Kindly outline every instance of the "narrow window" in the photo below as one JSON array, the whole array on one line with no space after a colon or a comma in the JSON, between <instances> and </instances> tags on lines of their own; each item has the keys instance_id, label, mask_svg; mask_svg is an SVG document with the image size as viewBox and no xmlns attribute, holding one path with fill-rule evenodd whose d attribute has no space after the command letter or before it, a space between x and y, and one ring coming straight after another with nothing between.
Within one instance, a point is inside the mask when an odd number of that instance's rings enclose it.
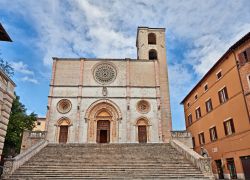
<instances>
[{"instance_id":1,"label":"narrow window","mask_svg":"<svg viewBox=\"0 0 250 180\"><path fill-rule=\"evenodd\" d=\"M213 108L211 99L210 99L205 102L206 108L207 113L208 112L212 111Z\"/></svg>"},{"instance_id":2,"label":"narrow window","mask_svg":"<svg viewBox=\"0 0 250 180\"><path fill-rule=\"evenodd\" d=\"M207 91L208 89L208 85L206 83L204 86L204 90Z\"/></svg>"},{"instance_id":3,"label":"narrow window","mask_svg":"<svg viewBox=\"0 0 250 180\"><path fill-rule=\"evenodd\" d=\"M156 35L153 33L149 33L148 36L148 44L154 44L155 46L156 42Z\"/></svg>"},{"instance_id":4,"label":"narrow window","mask_svg":"<svg viewBox=\"0 0 250 180\"><path fill-rule=\"evenodd\" d=\"M247 76L247 77L249 88L250 90L250 75Z\"/></svg>"},{"instance_id":5,"label":"narrow window","mask_svg":"<svg viewBox=\"0 0 250 180\"><path fill-rule=\"evenodd\" d=\"M37 125L41 125L41 122L37 122Z\"/></svg>"},{"instance_id":6,"label":"narrow window","mask_svg":"<svg viewBox=\"0 0 250 180\"><path fill-rule=\"evenodd\" d=\"M223 89L218 92L218 93L220 104L224 103L228 100L228 96L227 89L225 86Z\"/></svg>"},{"instance_id":7,"label":"narrow window","mask_svg":"<svg viewBox=\"0 0 250 180\"><path fill-rule=\"evenodd\" d=\"M248 52L244 51L243 54L246 61L248 60L247 53Z\"/></svg>"},{"instance_id":8,"label":"narrow window","mask_svg":"<svg viewBox=\"0 0 250 180\"><path fill-rule=\"evenodd\" d=\"M248 48L242 52L238 54L239 64L239 65L243 66L246 62L250 61L250 48Z\"/></svg>"},{"instance_id":9,"label":"narrow window","mask_svg":"<svg viewBox=\"0 0 250 180\"><path fill-rule=\"evenodd\" d=\"M195 98L196 101L198 99L198 95L196 93Z\"/></svg>"},{"instance_id":10,"label":"narrow window","mask_svg":"<svg viewBox=\"0 0 250 180\"><path fill-rule=\"evenodd\" d=\"M201 116L201 110L199 106L195 111L196 115L196 119L199 119Z\"/></svg>"},{"instance_id":11,"label":"narrow window","mask_svg":"<svg viewBox=\"0 0 250 180\"><path fill-rule=\"evenodd\" d=\"M196 144L195 143L195 137L192 137L193 148L195 148Z\"/></svg>"},{"instance_id":12,"label":"narrow window","mask_svg":"<svg viewBox=\"0 0 250 180\"><path fill-rule=\"evenodd\" d=\"M189 101L187 104L187 107L191 106L190 105Z\"/></svg>"},{"instance_id":13,"label":"narrow window","mask_svg":"<svg viewBox=\"0 0 250 180\"><path fill-rule=\"evenodd\" d=\"M234 119L231 119L224 122L224 127L225 135L230 135L236 132L235 131L233 120Z\"/></svg>"},{"instance_id":14,"label":"narrow window","mask_svg":"<svg viewBox=\"0 0 250 180\"><path fill-rule=\"evenodd\" d=\"M217 75L217 79L220 79L222 76L222 72L220 71L215 75Z\"/></svg>"},{"instance_id":15,"label":"narrow window","mask_svg":"<svg viewBox=\"0 0 250 180\"><path fill-rule=\"evenodd\" d=\"M198 135L199 137L199 141L200 145L201 145L205 144L205 141L204 132L203 132Z\"/></svg>"},{"instance_id":16,"label":"narrow window","mask_svg":"<svg viewBox=\"0 0 250 180\"><path fill-rule=\"evenodd\" d=\"M191 125L192 123L192 114L188 115L188 125Z\"/></svg>"},{"instance_id":17,"label":"narrow window","mask_svg":"<svg viewBox=\"0 0 250 180\"><path fill-rule=\"evenodd\" d=\"M217 134L216 127L213 127L209 129L210 135L210 140L212 141L216 141L217 139Z\"/></svg>"},{"instance_id":18,"label":"narrow window","mask_svg":"<svg viewBox=\"0 0 250 180\"><path fill-rule=\"evenodd\" d=\"M157 54L156 50L152 49L149 51L149 60L156 60L157 58Z\"/></svg>"}]
</instances>

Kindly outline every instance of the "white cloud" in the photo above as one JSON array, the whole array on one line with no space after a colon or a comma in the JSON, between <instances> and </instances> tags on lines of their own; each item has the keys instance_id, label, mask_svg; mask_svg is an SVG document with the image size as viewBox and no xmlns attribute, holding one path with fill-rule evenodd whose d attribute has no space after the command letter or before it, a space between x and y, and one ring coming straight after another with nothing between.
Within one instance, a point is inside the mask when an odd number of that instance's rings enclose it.
<instances>
[{"instance_id":1,"label":"white cloud","mask_svg":"<svg viewBox=\"0 0 250 180\"><path fill-rule=\"evenodd\" d=\"M32 78L32 77L25 76L21 78L21 81L25 82L29 82L35 84L39 84L37 79Z\"/></svg>"},{"instance_id":2,"label":"white cloud","mask_svg":"<svg viewBox=\"0 0 250 180\"><path fill-rule=\"evenodd\" d=\"M25 63L21 61L17 62L12 62L10 63L12 67L13 67L15 72L18 72L22 74L30 75L34 75L34 72L33 71L29 69L27 64L23 64Z\"/></svg>"},{"instance_id":3,"label":"white cloud","mask_svg":"<svg viewBox=\"0 0 250 180\"><path fill-rule=\"evenodd\" d=\"M173 0L165 1L158 0L152 1L148 0L124 1L103 1L95 0L91 1L87 0L83 1L79 0L71 1L48 0L38 1L26 1L16 0L15 3L7 1L0 3L0 6L20 14L26 18L27 22L32 23L38 34L36 41L36 45L40 50L45 64L50 66L52 61L51 57L55 56L62 57L74 57L85 56L121 58L127 57L136 58L135 38L137 26L166 27L171 34L177 38L187 42L191 46L185 53L184 62L192 66L196 73L200 76L204 74L212 65L227 49L235 40L245 34L249 29L250 10L246 0L237 1L231 1L223 0L219 2L216 0L207 1L203 0L177 1Z\"/></svg>"}]
</instances>

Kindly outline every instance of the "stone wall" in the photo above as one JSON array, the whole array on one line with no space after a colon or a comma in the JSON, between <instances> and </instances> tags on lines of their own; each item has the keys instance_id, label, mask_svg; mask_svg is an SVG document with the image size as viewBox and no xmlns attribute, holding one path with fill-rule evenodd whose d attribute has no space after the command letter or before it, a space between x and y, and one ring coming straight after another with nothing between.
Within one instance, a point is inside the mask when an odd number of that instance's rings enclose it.
<instances>
[{"instance_id":1,"label":"stone wall","mask_svg":"<svg viewBox=\"0 0 250 180\"><path fill-rule=\"evenodd\" d=\"M34 131L24 130L22 140L21 148L20 153L22 153L42 140L44 140L47 132L45 131Z\"/></svg>"},{"instance_id":2,"label":"stone wall","mask_svg":"<svg viewBox=\"0 0 250 180\"><path fill-rule=\"evenodd\" d=\"M0 72L0 159L2 154L7 128L10 114L13 100L15 97L14 92L15 84L1 69Z\"/></svg>"}]
</instances>

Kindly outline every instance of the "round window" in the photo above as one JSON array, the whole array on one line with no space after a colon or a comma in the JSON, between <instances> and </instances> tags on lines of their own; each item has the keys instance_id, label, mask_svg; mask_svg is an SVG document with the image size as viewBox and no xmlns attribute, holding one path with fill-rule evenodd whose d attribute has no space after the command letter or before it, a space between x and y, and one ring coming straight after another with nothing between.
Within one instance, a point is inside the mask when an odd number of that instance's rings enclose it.
<instances>
[{"instance_id":1,"label":"round window","mask_svg":"<svg viewBox=\"0 0 250 180\"><path fill-rule=\"evenodd\" d=\"M70 101L66 99L63 99L59 101L57 105L57 108L59 112L64 114L65 113L69 112L71 110L71 106L72 106Z\"/></svg>"},{"instance_id":2,"label":"round window","mask_svg":"<svg viewBox=\"0 0 250 180\"><path fill-rule=\"evenodd\" d=\"M150 109L150 105L148 101L142 100L138 102L137 105L137 110L141 113L148 113Z\"/></svg>"},{"instance_id":3,"label":"round window","mask_svg":"<svg viewBox=\"0 0 250 180\"><path fill-rule=\"evenodd\" d=\"M104 63L97 65L94 70L94 77L97 82L101 84L109 84L115 80L116 76L116 70L111 64L107 63Z\"/></svg>"}]
</instances>

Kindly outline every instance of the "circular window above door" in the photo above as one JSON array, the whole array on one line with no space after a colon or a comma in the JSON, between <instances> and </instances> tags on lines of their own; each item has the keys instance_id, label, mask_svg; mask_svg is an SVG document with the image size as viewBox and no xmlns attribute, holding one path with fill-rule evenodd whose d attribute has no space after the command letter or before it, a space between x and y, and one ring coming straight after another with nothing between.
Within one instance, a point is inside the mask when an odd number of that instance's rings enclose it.
<instances>
[{"instance_id":1,"label":"circular window above door","mask_svg":"<svg viewBox=\"0 0 250 180\"><path fill-rule=\"evenodd\" d=\"M148 113L150 109L150 105L148 101L144 100L142 100L138 102L137 105L137 111L144 114L144 113Z\"/></svg>"},{"instance_id":2,"label":"circular window above door","mask_svg":"<svg viewBox=\"0 0 250 180\"><path fill-rule=\"evenodd\" d=\"M63 114L67 113L71 110L72 106L71 102L67 99L63 99L59 101L57 105L57 108L58 112L62 113Z\"/></svg>"}]
</instances>

